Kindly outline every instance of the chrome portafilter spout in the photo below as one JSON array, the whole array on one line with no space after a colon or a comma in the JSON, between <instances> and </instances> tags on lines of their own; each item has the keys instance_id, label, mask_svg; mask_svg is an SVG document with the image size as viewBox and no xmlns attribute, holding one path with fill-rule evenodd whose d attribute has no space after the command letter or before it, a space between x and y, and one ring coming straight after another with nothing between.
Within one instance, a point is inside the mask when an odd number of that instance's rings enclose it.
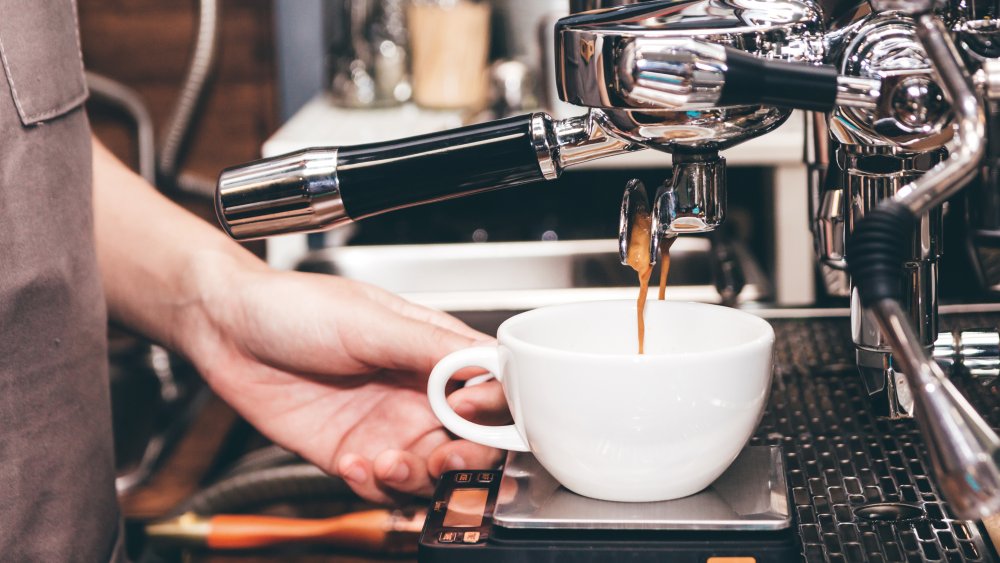
<instances>
[{"instance_id":1,"label":"chrome portafilter spout","mask_svg":"<svg viewBox=\"0 0 1000 563\"><path fill-rule=\"evenodd\" d=\"M647 193L642 183L637 180L629 181L623 197L619 237L621 263L626 264L627 244L631 239L632 226L636 213L646 212L651 214L650 243L650 263L655 264L660 255L661 243L665 240L684 234L694 234L710 232L719 227L725 219L726 199L726 183L725 160L712 150L686 153L678 152L673 155L673 167L670 175L657 191L650 211L645 211L648 207ZM638 203L641 199L642 208Z\"/></svg>"},{"instance_id":2,"label":"chrome portafilter spout","mask_svg":"<svg viewBox=\"0 0 1000 563\"><path fill-rule=\"evenodd\" d=\"M849 272L858 289L861 305L871 312L891 345L894 361L900 365L913 397L914 415L927 445L936 478L951 508L960 518L977 519L996 513L1000 508L1000 439L945 375L940 366L933 360L903 307L899 276L913 232L919 218L954 194L974 177L984 154L985 120L982 100L976 95L969 76L942 23L929 11L916 16L916 32L941 81L945 94L955 111L954 137L947 145L949 157L905 186L859 221L848 244L847 255Z\"/></svg>"},{"instance_id":3,"label":"chrome portafilter spout","mask_svg":"<svg viewBox=\"0 0 1000 563\"><path fill-rule=\"evenodd\" d=\"M714 231L724 222L726 207L726 171L725 160L714 151L674 152L671 176L658 191L653 204L653 230L659 238Z\"/></svg>"},{"instance_id":4,"label":"chrome portafilter spout","mask_svg":"<svg viewBox=\"0 0 1000 563\"><path fill-rule=\"evenodd\" d=\"M628 244L631 240L633 227L637 214L650 213L650 263L655 264L660 254L663 241L682 235L712 232L722 224L725 218L726 200L726 179L725 160L714 151L674 152L671 174L657 191L652 204L652 211L648 211L648 197L644 186L639 180L630 180L627 184L622 203L619 236L620 257L623 264L627 263Z\"/></svg>"}]
</instances>

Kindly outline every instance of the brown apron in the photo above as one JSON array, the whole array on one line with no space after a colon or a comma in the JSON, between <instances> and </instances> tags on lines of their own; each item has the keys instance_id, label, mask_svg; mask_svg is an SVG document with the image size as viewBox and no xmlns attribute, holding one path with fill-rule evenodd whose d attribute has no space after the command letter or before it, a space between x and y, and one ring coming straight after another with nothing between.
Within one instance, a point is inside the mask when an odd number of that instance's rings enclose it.
<instances>
[{"instance_id":1,"label":"brown apron","mask_svg":"<svg viewBox=\"0 0 1000 563\"><path fill-rule=\"evenodd\" d=\"M95 256L91 201L91 154L89 124L81 106L87 95L81 59L74 0L0 0L0 49L4 78L0 82L0 561L93 562L121 559L106 362L106 310Z\"/></svg>"}]
</instances>

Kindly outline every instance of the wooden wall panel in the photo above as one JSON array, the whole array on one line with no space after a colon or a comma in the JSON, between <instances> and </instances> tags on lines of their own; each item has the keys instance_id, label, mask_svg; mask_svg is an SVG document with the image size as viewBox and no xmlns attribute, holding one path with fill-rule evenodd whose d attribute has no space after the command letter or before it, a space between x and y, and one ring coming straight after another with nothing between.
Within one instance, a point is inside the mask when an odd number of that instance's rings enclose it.
<instances>
[{"instance_id":1,"label":"wooden wall panel","mask_svg":"<svg viewBox=\"0 0 1000 563\"><path fill-rule=\"evenodd\" d=\"M275 76L271 0L223 0L220 51L214 77L199 114L183 169L212 178L225 166L258 157L261 144L276 128ZM137 90L146 101L156 123L158 138L162 133L184 75L195 32L197 4L194 0L79 0L82 48L87 69L118 80ZM119 156L131 163L135 157L128 121L92 102L90 108L94 130Z\"/></svg>"}]
</instances>

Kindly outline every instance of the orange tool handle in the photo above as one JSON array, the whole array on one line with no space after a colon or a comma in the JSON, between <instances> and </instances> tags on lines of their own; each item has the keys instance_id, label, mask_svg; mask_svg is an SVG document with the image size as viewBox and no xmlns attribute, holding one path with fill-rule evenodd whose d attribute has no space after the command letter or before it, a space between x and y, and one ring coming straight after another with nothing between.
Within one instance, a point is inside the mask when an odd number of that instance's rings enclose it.
<instances>
[{"instance_id":1,"label":"orange tool handle","mask_svg":"<svg viewBox=\"0 0 1000 563\"><path fill-rule=\"evenodd\" d=\"M386 551L397 553L416 552L418 535L424 519L424 512L410 518L388 510L370 510L324 519L314 520L251 515L217 515L210 519L211 529L205 544L212 549L252 549L292 543L320 543L338 548L373 552Z\"/></svg>"}]
</instances>

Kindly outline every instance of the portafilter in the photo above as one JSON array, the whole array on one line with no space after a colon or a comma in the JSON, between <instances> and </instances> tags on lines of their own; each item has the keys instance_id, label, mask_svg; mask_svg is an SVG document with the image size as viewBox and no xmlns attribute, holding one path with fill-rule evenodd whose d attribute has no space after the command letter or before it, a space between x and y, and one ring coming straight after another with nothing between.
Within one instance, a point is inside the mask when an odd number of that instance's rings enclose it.
<instances>
[{"instance_id":1,"label":"portafilter","mask_svg":"<svg viewBox=\"0 0 1000 563\"><path fill-rule=\"evenodd\" d=\"M556 179L568 167L599 158L649 148L673 154L679 168L672 197L663 197L659 225L664 232L688 233L714 230L724 215L724 169L717 152L781 126L794 108L828 111L835 106L873 108L879 99L879 80L840 76L834 67L821 64L824 46L815 37L823 22L812 3L802 0L779 0L763 3L746 0L669 0L587 11L558 20L555 30L558 90L562 100L589 108L585 115L557 121L540 112L426 135L357 146L313 148L229 168L220 175L216 203L219 220L230 235L241 241L288 233L319 231L400 208L533 182ZM686 205L695 200L708 205Z\"/></svg>"}]
</instances>

